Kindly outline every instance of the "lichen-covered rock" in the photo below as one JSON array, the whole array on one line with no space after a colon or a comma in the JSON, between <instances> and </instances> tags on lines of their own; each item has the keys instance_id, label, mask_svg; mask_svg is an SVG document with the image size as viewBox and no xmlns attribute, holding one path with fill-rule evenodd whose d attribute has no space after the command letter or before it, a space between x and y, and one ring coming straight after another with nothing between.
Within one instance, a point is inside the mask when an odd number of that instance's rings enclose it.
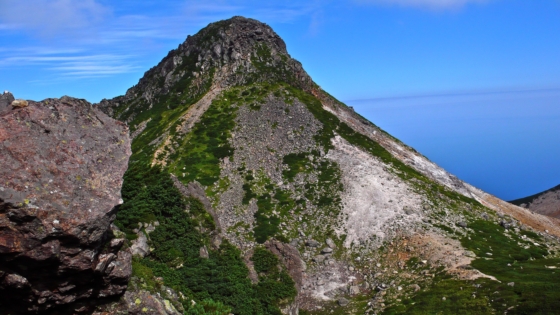
<instances>
[{"instance_id":1,"label":"lichen-covered rock","mask_svg":"<svg viewBox=\"0 0 560 315\"><path fill-rule=\"evenodd\" d=\"M28 101L21 99L17 99L12 102L11 105L14 108L20 108L27 107L29 105Z\"/></svg>"},{"instance_id":2,"label":"lichen-covered rock","mask_svg":"<svg viewBox=\"0 0 560 315\"><path fill-rule=\"evenodd\" d=\"M184 313L181 305L178 301L178 298L172 289L167 289L168 293L172 294L168 297L163 297L158 294L153 294L145 290L133 291L127 291L119 302L101 306L92 315L138 315L142 314L159 315L179 315Z\"/></svg>"},{"instance_id":3,"label":"lichen-covered rock","mask_svg":"<svg viewBox=\"0 0 560 315\"><path fill-rule=\"evenodd\" d=\"M132 242L132 244L130 248L133 255L137 256L144 257L149 254L150 250L148 243L148 239L146 235L142 230L137 233L138 237L138 238Z\"/></svg>"},{"instance_id":4,"label":"lichen-covered rock","mask_svg":"<svg viewBox=\"0 0 560 315\"><path fill-rule=\"evenodd\" d=\"M85 100L64 97L36 102L29 101L27 107L20 107L0 112L0 222L0 314L34 312L69 306L68 310L88 309L73 303L123 294L131 273L131 254L121 250L122 242L112 241L113 235L111 224L115 217L117 206L122 203L120 189L131 151L127 127L95 109ZM1 98L0 108L14 97L5 93Z\"/></svg>"}]
</instances>

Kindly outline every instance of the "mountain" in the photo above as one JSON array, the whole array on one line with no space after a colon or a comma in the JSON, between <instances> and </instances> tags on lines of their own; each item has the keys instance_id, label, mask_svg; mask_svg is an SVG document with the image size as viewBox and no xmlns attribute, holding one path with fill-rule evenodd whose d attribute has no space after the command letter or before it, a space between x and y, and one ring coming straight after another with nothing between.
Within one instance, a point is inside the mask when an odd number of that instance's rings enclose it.
<instances>
[{"instance_id":1,"label":"mountain","mask_svg":"<svg viewBox=\"0 0 560 315\"><path fill-rule=\"evenodd\" d=\"M66 97L38 102L14 99L12 93L6 92L0 96L0 314L34 314L38 313L67 314L90 309L92 304L123 295L131 274L131 254L124 244L124 234L111 225L121 199L121 185L131 151L127 125L111 118L94 108L87 101Z\"/></svg>"},{"instance_id":2,"label":"mountain","mask_svg":"<svg viewBox=\"0 0 560 315\"><path fill-rule=\"evenodd\" d=\"M141 78L126 94L95 105L102 111L130 126L133 149L122 190L124 202L114 223L126 234L133 254L132 279L122 300L99 307L98 312L170 314L364 314L434 314L555 313L560 307L559 275L554 272L559 266L559 221L509 204L456 178L411 148L397 140L321 89L288 53L284 41L265 23L240 16L210 24L181 44Z\"/></svg>"},{"instance_id":3,"label":"mountain","mask_svg":"<svg viewBox=\"0 0 560 315\"><path fill-rule=\"evenodd\" d=\"M539 193L526 197L510 201L509 202L513 204L530 210L537 213L560 219L560 185L554 187Z\"/></svg>"}]
</instances>

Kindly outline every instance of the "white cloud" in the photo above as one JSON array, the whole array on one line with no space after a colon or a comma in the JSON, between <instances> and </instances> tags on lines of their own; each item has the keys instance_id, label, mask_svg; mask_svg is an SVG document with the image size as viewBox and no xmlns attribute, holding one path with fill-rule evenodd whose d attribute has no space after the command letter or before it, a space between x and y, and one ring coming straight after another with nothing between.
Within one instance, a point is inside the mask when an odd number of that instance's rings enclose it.
<instances>
[{"instance_id":1,"label":"white cloud","mask_svg":"<svg viewBox=\"0 0 560 315\"><path fill-rule=\"evenodd\" d=\"M40 35L53 36L63 34L67 36L73 34L78 35L90 29L94 25L99 24L105 20L111 13L110 9L100 4L94 0L28 0L24 1L18 0L2 0L0 6L0 24L13 29L22 29L32 31Z\"/></svg>"},{"instance_id":2,"label":"white cloud","mask_svg":"<svg viewBox=\"0 0 560 315\"><path fill-rule=\"evenodd\" d=\"M396 5L406 7L412 7L428 9L433 10L438 10L459 9L464 6L468 4L475 3L485 3L490 0L355 0L355 2L363 4L391 5Z\"/></svg>"},{"instance_id":3,"label":"white cloud","mask_svg":"<svg viewBox=\"0 0 560 315\"><path fill-rule=\"evenodd\" d=\"M35 67L40 66L52 71L61 76L72 77L88 77L112 75L132 72L139 68L133 64L132 55L117 55L109 54L87 55L66 55L64 50L59 51L48 51L45 53L38 53L27 55L21 55L6 57L0 60L0 68L5 68L14 67L18 68L31 66Z\"/></svg>"},{"instance_id":4,"label":"white cloud","mask_svg":"<svg viewBox=\"0 0 560 315\"><path fill-rule=\"evenodd\" d=\"M65 65L53 67L51 69L56 71L60 71L64 76L78 76L82 78L87 77L104 76L131 72L139 68L129 65L110 65L91 63L70 63Z\"/></svg>"}]
</instances>

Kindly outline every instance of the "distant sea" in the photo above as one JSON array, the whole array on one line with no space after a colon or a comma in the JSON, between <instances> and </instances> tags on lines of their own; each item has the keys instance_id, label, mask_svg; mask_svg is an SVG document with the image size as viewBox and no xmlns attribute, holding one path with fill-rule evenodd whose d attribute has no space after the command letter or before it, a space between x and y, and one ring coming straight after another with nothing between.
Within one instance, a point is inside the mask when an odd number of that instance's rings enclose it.
<instances>
[{"instance_id":1,"label":"distant sea","mask_svg":"<svg viewBox=\"0 0 560 315\"><path fill-rule=\"evenodd\" d=\"M378 126L388 132L461 179L505 200L510 200L534 194L560 184L560 89L544 89L537 90L465 93L380 98L363 100L353 100L344 102Z\"/></svg>"}]
</instances>

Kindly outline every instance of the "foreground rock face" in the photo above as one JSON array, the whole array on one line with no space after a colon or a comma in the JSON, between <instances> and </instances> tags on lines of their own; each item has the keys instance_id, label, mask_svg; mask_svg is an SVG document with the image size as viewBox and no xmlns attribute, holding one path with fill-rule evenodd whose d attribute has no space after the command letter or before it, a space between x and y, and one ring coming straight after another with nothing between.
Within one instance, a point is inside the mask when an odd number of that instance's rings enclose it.
<instances>
[{"instance_id":1,"label":"foreground rock face","mask_svg":"<svg viewBox=\"0 0 560 315\"><path fill-rule=\"evenodd\" d=\"M0 228L0 313L5 314L9 312L21 313L51 310L66 312L85 311L88 299L97 299L121 294L126 288L131 271L131 254L119 248L124 243L115 238L111 225L116 213L116 206L122 203L120 191L123 177L131 151L127 127L95 109L86 101L67 97L36 102L28 101L29 106L22 108L7 108L7 104L14 96L3 94L0 115Z\"/></svg>"}]
</instances>

